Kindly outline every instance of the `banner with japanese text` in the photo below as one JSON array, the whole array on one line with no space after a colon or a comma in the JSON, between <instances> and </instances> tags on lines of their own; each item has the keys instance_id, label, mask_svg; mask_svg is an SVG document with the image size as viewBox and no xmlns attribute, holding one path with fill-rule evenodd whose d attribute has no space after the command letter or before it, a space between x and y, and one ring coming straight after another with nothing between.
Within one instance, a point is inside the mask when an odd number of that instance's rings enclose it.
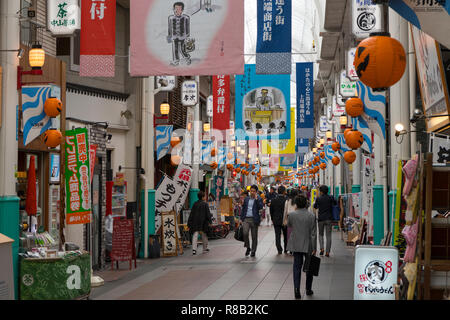
<instances>
[{"instance_id":1,"label":"banner with japanese text","mask_svg":"<svg viewBox=\"0 0 450 320\"><path fill-rule=\"evenodd\" d=\"M314 118L313 75L313 62L306 62L304 63L297 63L296 66L297 102L297 138L314 138Z\"/></svg>"},{"instance_id":2,"label":"banner with japanese text","mask_svg":"<svg viewBox=\"0 0 450 320\"><path fill-rule=\"evenodd\" d=\"M167 212L172 211L174 206L182 192L182 187L177 184L168 176L164 176L164 178L157 188L155 195L155 232L158 233L158 231L161 226L161 212Z\"/></svg>"},{"instance_id":3,"label":"banner with japanese text","mask_svg":"<svg viewBox=\"0 0 450 320\"><path fill-rule=\"evenodd\" d=\"M230 128L230 75L218 75L213 77L213 128L219 130L226 130ZM224 133L223 138L225 141L226 136Z\"/></svg>"},{"instance_id":4,"label":"banner with japanese text","mask_svg":"<svg viewBox=\"0 0 450 320\"><path fill-rule=\"evenodd\" d=\"M235 106L235 120L236 138L239 139L241 133L244 133L245 139L250 140L279 139L290 139L291 135L290 133L291 113L289 112L290 106L290 74L266 75L259 75L255 73L255 64L246 64L244 75L236 75L235 86L235 93L236 97Z\"/></svg>"},{"instance_id":5,"label":"banner with japanese text","mask_svg":"<svg viewBox=\"0 0 450 320\"><path fill-rule=\"evenodd\" d=\"M83 224L91 222L91 210L90 187L90 172L89 149L88 132L87 128L79 128L72 130L65 131L65 176L66 198L66 224Z\"/></svg>"},{"instance_id":6,"label":"banner with japanese text","mask_svg":"<svg viewBox=\"0 0 450 320\"><path fill-rule=\"evenodd\" d=\"M291 74L291 30L292 22L291 24L292 7L291 0L258 0L257 5L257 35L256 58L256 74Z\"/></svg>"},{"instance_id":7,"label":"banner with japanese text","mask_svg":"<svg viewBox=\"0 0 450 320\"><path fill-rule=\"evenodd\" d=\"M361 207L362 217L366 220L368 228L367 227L369 237L373 236L373 197L374 175L374 163L373 159L369 156L362 156L362 180L361 187L362 185L361 196Z\"/></svg>"},{"instance_id":8,"label":"banner with japanese text","mask_svg":"<svg viewBox=\"0 0 450 320\"><path fill-rule=\"evenodd\" d=\"M192 170L189 166L181 164L178 167L176 172L174 176L174 180L176 184L180 187L181 187L181 193L178 198L175 204L175 210L177 214L177 215L181 213L181 210L186 200L191 183L192 179Z\"/></svg>"},{"instance_id":9,"label":"banner with japanese text","mask_svg":"<svg viewBox=\"0 0 450 320\"><path fill-rule=\"evenodd\" d=\"M80 44L80 76L95 77L115 77L115 52L116 18L116 0L81 0L81 17Z\"/></svg>"},{"instance_id":10,"label":"banner with japanese text","mask_svg":"<svg viewBox=\"0 0 450 320\"><path fill-rule=\"evenodd\" d=\"M172 1L162 0L132 0L130 4L130 14L132 18L130 22L131 45L130 50L130 76L148 76L171 75L187 76L194 75L242 74L244 67L244 0L214 0L213 4L197 0Z\"/></svg>"}]
</instances>

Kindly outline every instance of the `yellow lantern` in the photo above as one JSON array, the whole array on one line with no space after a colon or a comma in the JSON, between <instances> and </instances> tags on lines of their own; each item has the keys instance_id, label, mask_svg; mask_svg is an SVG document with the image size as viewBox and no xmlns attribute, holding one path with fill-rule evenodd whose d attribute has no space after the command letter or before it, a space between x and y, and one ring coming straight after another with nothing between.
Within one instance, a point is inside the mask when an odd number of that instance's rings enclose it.
<instances>
[{"instance_id":1,"label":"yellow lantern","mask_svg":"<svg viewBox=\"0 0 450 320\"><path fill-rule=\"evenodd\" d=\"M168 115L170 111L170 106L167 102L163 102L160 106L160 111L161 115Z\"/></svg>"},{"instance_id":2,"label":"yellow lantern","mask_svg":"<svg viewBox=\"0 0 450 320\"><path fill-rule=\"evenodd\" d=\"M210 123L204 123L203 125L203 129L205 132L209 132L210 130Z\"/></svg>"},{"instance_id":3,"label":"yellow lantern","mask_svg":"<svg viewBox=\"0 0 450 320\"><path fill-rule=\"evenodd\" d=\"M29 53L29 64L32 68L33 69L41 69L45 62L45 52L40 44L34 44L30 50Z\"/></svg>"}]
</instances>

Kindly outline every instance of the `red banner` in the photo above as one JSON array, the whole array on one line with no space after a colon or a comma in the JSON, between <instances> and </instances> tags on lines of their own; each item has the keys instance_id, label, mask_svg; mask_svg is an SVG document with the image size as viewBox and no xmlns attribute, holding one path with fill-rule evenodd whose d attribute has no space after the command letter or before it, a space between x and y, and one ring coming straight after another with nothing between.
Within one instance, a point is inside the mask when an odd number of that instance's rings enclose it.
<instances>
[{"instance_id":1,"label":"red banner","mask_svg":"<svg viewBox=\"0 0 450 320\"><path fill-rule=\"evenodd\" d=\"M99 77L114 77L115 69L115 36L116 4L116 0L81 0L81 23L80 46L80 76Z\"/></svg>"},{"instance_id":2,"label":"red banner","mask_svg":"<svg viewBox=\"0 0 450 320\"><path fill-rule=\"evenodd\" d=\"M217 76L213 76L213 128L220 130L226 130L230 128L230 75L219 75Z\"/></svg>"}]
</instances>

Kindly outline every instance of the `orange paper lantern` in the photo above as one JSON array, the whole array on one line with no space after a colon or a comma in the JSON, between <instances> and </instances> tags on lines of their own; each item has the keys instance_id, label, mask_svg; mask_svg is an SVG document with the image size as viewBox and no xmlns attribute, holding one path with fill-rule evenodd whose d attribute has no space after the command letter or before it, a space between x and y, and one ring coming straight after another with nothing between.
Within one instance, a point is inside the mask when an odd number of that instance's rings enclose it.
<instances>
[{"instance_id":1,"label":"orange paper lantern","mask_svg":"<svg viewBox=\"0 0 450 320\"><path fill-rule=\"evenodd\" d=\"M349 116L353 117L357 117L363 114L364 109L363 102L360 98L351 98L347 100L345 104L346 112Z\"/></svg>"},{"instance_id":2,"label":"orange paper lantern","mask_svg":"<svg viewBox=\"0 0 450 320\"><path fill-rule=\"evenodd\" d=\"M346 143L350 148L354 149L358 149L363 144L364 140L362 133L357 130L352 130L347 134L346 139Z\"/></svg>"},{"instance_id":3,"label":"orange paper lantern","mask_svg":"<svg viewBox=\"0 0 450 320\"><path fill-rule=\"evenodd\" d=\"M351 128L347 128L346 130L345 128L343 135L344 135L344 139L348 139L346 138L347 134L351 131Z\"/></svg>"},{"instance_id":4,"label":"orange paper lantern","mask_svg":"<svg viewBox=\"0 0 450 320\"><path fill-rule=\"evenodd\" d=\"M356 49L354 61L354 67L361 82L377 91L382 91L393 85L400 80L405 70L406 64L406 56L404 48L398 40L391 38L389 33L372 33L369 37L360 42Z\"/></svg>"},{"instance_id":5,"label":"orange paper lantern","mask_svg":"<svg viewBox=\"0 0 450 320\"><path fill-rule=\"evenodd\" d=\"M50 97L48 98L47 98L44 104L44 111L48 117L56 117L61 113L62 109L62 102L58 99L55 97Z\"/></svg>"},{"instance_id":6,"label":"orange paper lantern","mask_svg":"<svg viewBox=\"0 0 450 320\"><path fill-rule=\"evenodd\" d=\"M326 167L326 163L321 163L320 166L321 169L324 170L325 170L327 166Z\"/></svg>"},{"instance_id":7,"label":"orange paper lantern","mask_svg":"<svg viewBox=\"0 0 450 320\"><path fill-rule=\"evenodd\" d=\"M344 155L344 159L347 163L351 164L352 163L356 160L356 156L355 152L354 152L350 150L350 151L345 152Z\"/></svg>"},{"instance_id":8,"label":"orange paper lantern","mask_svg":"<svg viewBox=\"0 0 450 320\"><path fill-rule=\"evenodd\" d=\"M338 156L334 156L332 159L333 166L334 164L335 166L339 164L340 162L340 158Z\"/></svg>"},{"instance_id":9,"label":"orange paper lantern","mask_svg":"<svg viewBox=\"0 0 450 320\"><path fill-rule=\"evenodd\" d=\"M49 129L44 132L43 137L44 142L48 148L55 148L62 143L63 138L62 135L61 131L60 131L56 129Z\"/></svg>"},{"instance_id":10,"label":"orange paper lantern","mask_svg":"<svg viewBox=\"0 0 450 320\"><path fill-rule=\"evenodd\" d=\"M215 156L217 153L217 149L216 148L212 148L211 152L211 156Z\"/></svg>"},{"instance_id":11,"label":"orange paper lantern","mask_svg":"<svg viewBox=\"0 0 450 320\"><path fill-rule=\"evenodd\" d=\"M227 158L230 159L234 158L233 157L233 155L231 152L227 154Z\"/></svg>"},{"instance_id":12,"label":"orange paper lantern","mask_svg":"<svg viewBox=\"0 0 450 320\"><path fill-rule=\"evenodd\" d=\"M172 137L170 141L170 143L172 147L173 148L182 141L181 140L179 137Z\"/></svg>"},{"instance_id":13,"label":"orange paper lantern","mask_svg":"<svg viewBox=\"0 0 450 320\"><path fill-rule=\"evenodd\" d=\"M340 150L340 146L341 147L339 142L335 142L333 143L332 144L332 149L333 151L337 151Z\"/></svg>"},{"instance_id":14,"label":"orange paper lantern","mask_svg":"<svg viewBox=\"0 0 450 320\"><path fill-rule=\"evenodd\" d=\"M320 156L323 160L325 157L325 152L321 152L320 155Z\"/></svg>"}]
</instances>

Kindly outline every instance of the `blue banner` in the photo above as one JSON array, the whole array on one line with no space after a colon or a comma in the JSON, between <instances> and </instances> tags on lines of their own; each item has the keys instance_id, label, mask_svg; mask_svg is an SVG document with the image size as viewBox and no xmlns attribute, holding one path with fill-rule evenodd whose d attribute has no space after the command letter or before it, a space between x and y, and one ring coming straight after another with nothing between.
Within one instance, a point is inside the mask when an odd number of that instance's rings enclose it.
<instances>
[{"instance_id":1,"label":"blue banner","mask_svg":"<svg viewBox=\"0 0 450 320\"><path fill-rule=\"evenodd\" d=\"M309 146L309 139L303 139L299 138L298 140L297 138L296 150L297 154L304 154L308 152Z\"/></svg>"},{"instance_id":2,"label":"blue banner","mask_svg":"<svg viewBox=\"0 0 450 320\"><path fill-rule=\"evenodd\" d=\"M159 160L167 154L171 146L170 147L170 142L172 134L173 126L171 125L160 125L156 126L156 144L157 160Z\"/></svg>"},{"instance_id":3,"label":"blue banner","mask_svg":"<svg viewBox=\"0 0 450 320\"><path fill-rule=\"evenodd\" d=\"M314 93L313 84L313 62L307 62L305 63L296 63L297 103L297 138L314 138L314 102L313 91Z\"/></svg>"},{"instance_id":4,"label":"blue banner","mask_svg":"<svg viewBox=\"0 0 450 320\"><path fill-rule=\"evenodd\" d=\"M292 22L291 24L292 9L291 0L258 0L257 5L257 36L256 59L256 74L291 74L291 34Z\"/></svg>"},{"instance_id":5,"label":"blue banner","mask_svg":"<svg viewBox=\"0 0 450 320\"><path fill-rule=\"evenodd\" d=\"M290 128L291 121L290 116L290 75L257 75L255 72L255 64L245 65L245 71L244 75L236 75L235 88L236 101L235 102L235 132L237 140L245 140L282 139L290 139L291 135Z\"/></svg>"}]
</instances>

